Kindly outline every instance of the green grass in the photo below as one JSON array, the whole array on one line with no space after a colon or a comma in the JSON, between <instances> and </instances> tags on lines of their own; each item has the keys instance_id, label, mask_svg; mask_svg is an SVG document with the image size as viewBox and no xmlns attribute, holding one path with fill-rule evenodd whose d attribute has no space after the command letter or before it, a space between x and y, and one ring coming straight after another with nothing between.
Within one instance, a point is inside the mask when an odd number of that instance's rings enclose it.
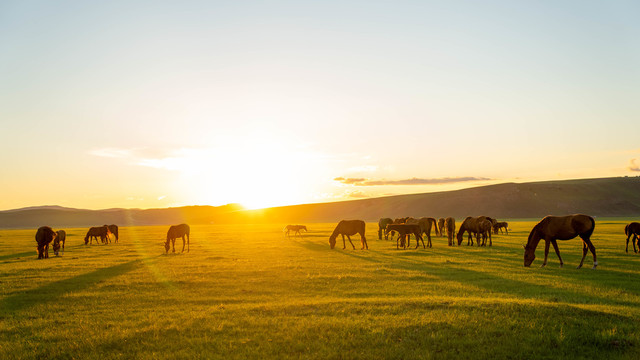
<instances>
[{"instance_id":1,"label":"green grass","mask_svg":"<svg viewBox=\"0 0 640 360\"><path fill-rule=\"evenodd\" d=\"M598 221L593 239L598 255L599 269L591 271L592 259L588 254L583 270L575 270L583 251L579 240L558 242L566 266L562 270L552 249L548 266L542 269L543 243L531 268L523 268L523 245L534 222L513 222L510 236L495 236L493 248L447 247L445 238L433 237L433 249L395 250L395 242L377 240L377 224L368 224L369 251L358 250L329 249L328 237L335 224L308 224L310 232L302 239L284 239L281 230L284 224L247 226L192 226L191 253L164 255L163 240L168 227L122 227L120 244L84 246L82 240L85 229L68 229L66 254L46 260L36 260L34 230L0 230L0 358L126 359L189 358L245 359L250 358L397 358L508 358L519 359L546 358L640 358L640 255L624 253L624 221Z\"/></svg>"}]
</instances>

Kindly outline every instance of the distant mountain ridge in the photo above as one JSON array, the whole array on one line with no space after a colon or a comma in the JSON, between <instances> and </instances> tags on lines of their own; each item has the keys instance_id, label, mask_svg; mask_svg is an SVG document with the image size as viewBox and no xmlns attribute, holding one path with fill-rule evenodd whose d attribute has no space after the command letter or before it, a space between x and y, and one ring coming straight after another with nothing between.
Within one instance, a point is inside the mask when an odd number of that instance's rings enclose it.
<instances>
[{"instance_id":1,"label":"distant mountain ridge","mask_svg":"<svg viewBox=\"0 0 640 360\"><path fill-rule=\"evenodd\" d=\"M583 213L598 217L640 217L640 177L618 177L614 178L587 179L520 183L506 183L452 191L392 196L339 202L285 206L256 210L244 210L240 205L234 204L222 206L190 206L160 209L122 209L92 210L74 209L55 206L40 206L4 211L0 211L0 228L33 228L48 224L54 228L91 226L114 223L123 226L154 225L165 225L181 223L200 224L223 223L283 223L334 222L344 219L362 219L366 221L377 221L381 217L423 216L438 217L450 216L461 219L467 216L487 215L502 219L537 218L552 214L557 215Z\"/></svg>"}]
</instances>

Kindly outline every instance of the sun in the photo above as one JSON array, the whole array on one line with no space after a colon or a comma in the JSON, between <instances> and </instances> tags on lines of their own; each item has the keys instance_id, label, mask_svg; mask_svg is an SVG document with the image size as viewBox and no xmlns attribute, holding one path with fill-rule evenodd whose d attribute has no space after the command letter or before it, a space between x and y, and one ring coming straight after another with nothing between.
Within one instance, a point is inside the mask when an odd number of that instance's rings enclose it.
<instances>
[{"instance_id":1,"label":"sun","mask_svg":"<svg viewBox=\"0 0 640 360\"><path fill-rule=\"evenodd\" d=\"M287 143L277 139L257 136L252 139L244 139L243 144L219 144L215 147L196 152L191 152L180 160L183 171L179 186L184 196L194 203L221 205L231 203L238 203L247 209L255 209L301 203L306 200L301 190L305 188L305 182L317 175L310 171L305 171L294 164L305 163L305 154L298 149L287 147Z\"/></svg>"}]
</instances>

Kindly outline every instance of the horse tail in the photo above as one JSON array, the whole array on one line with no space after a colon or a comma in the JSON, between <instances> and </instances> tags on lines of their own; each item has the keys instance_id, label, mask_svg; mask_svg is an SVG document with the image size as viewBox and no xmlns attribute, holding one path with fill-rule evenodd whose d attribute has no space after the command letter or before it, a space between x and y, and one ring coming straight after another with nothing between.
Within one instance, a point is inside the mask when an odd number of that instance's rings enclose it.
<instances>
[{"instance_id":1,"label":"horse tail","mask_svg":"<svg viewBox=\"0 0 640 360\"><path fill-rule=\"evenodd\" d=\"M625 227L625 234L628 238L629 234L629 225L628 223Z\"/></svg>"},{"instance_id":2,"label":"horse tail","mask_svg":"<svg viewBox=\"0 0 640 360\"><path fill-rule=\"evenodd\" d=\"M593 217L589 216L589 218L591 222L591 227L586 233L587 238L590 238L594 231L595 227L595 219L594 221Z\"/></svg>"}]
</instances>

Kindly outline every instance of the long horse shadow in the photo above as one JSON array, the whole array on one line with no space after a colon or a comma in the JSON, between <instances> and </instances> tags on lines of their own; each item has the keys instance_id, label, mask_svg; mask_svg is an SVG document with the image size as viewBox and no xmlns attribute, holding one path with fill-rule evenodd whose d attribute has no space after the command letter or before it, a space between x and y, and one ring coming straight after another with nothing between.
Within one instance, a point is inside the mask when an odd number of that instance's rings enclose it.
<instances>
[{"instance_id":1,"label":"long horse shadow","mask_svg":"<svg viewBox=\"0 0 640 360\"><path fill-rule=\"evenodd\" d=\"M17 312L28 308L34 305L46 302L50 303L68 293L85 289L90 287L99 282L128 273L145 265L146 260L140 259L136 259L131 261L105 268L98 269L94 271L69 278L49 283L39 287L14 294L0 300L0 312L7 313Z\"/></svg>"},{"instance_id":2,"label":"long horse shadow","mask_svg":"<svg viewBox=\"0 0 640 360\"><path fill-rule=\"evenodd\" d=\"M26 252L1 255L0 256L0 261L29 256L34 256L32 257L37 258L37 253L36 248L34 245L34 249L35 250Z\"/></svg>"},{"instance_id":3,"label":"long horse shadow","mask_svg":"<svg viewBox=\"0 0 640 360\"><path fill-rule=\"evenodd\" d=\"M535 284L530 282L506 278L489 272L473 270L454 263L445 265L428 263L429 251L401 252L397 255L385 252L371 251L377 255L374 259L355 252L343 251L344 255L375 263L384 263L393 268L401 270L424 272L437 277L445 281L450 281L487 290L492 293L500 294L522 298L537 300L559 301L558 298L566 298L565 302L569 305L573 303L606 303L614 305L636 307L637 303L633 301L628 301L601 296L540 284ZM580 276L580 270L568 278L577 278L565 280L585 280L584 276ZM598 285L597 280L587 280L584 285ZM380 257L390 260L389 262L383 261Z\"/></svg>"}]
</instances>

